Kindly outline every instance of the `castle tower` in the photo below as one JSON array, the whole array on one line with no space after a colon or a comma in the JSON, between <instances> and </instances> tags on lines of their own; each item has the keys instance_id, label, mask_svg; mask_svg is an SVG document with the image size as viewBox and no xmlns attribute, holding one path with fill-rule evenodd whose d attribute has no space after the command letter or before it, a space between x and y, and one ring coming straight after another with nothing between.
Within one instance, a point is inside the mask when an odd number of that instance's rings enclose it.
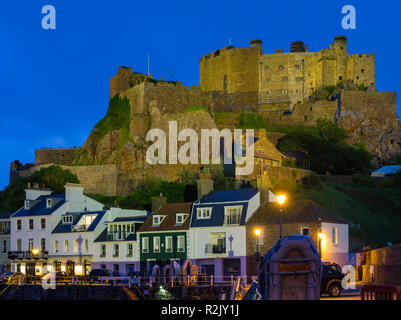
<instances>
[{"instance_id":1,"label":"castle tower","mask_svg":"<svg viewBox=\"0 0 401 320\"><path fill-rule=\"evenodd\" d=\"M336 36L334 40L334 49L339 50L345 50L346 53L347 51L347 38L344 36Z\"/></svg>"}]
</instances>

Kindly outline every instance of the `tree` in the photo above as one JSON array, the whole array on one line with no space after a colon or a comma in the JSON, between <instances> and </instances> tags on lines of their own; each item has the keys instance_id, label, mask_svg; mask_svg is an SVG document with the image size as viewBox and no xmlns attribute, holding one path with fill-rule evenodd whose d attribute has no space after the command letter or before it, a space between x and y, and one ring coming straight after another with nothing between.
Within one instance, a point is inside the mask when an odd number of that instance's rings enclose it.
<instances>
[{"instance_id":1,"label":"tree","mask_svg":"<svg viewBox=\"0 0 401 320\"><path fill-rule=\"evenodd\" d=\"M13 212L19 209L22 205L25 198L25 189L28 183L34 184L37 183L42 187L44 186L52 191L56 194L60 194L64 193L64 187L66 183L79 183L78 177L69 170L65 170L55 164L46 168L42 168L38 171L35 172L28 177L21 177L13 181L2 191L0 191L0 211L9 212Z\"/></svg>"}]
</instances>

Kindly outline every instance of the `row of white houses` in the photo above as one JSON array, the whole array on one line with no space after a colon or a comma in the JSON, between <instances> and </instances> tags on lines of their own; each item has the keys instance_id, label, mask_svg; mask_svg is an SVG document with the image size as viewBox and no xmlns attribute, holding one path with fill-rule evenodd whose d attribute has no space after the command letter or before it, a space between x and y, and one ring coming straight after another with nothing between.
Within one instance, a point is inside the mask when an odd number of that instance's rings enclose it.
<instances>
[{"instance_id":1,"label":"row of white houses","mask_svg":"<svg viewBox=\"0 0 401 320\"><path fill-rule=\"evenodd\" d=\"M188 260L200 267L207 273L215 276L234 275L246 275L249 256L254 254L254 239L247 241L247 222L260 207L260 192L256 189L246 189L215 191L210 191L191 204L162 204L150 213L143 210L129 210L113 207L107 208L101 203L85 195L83 186L76 184L66 184L64 195L53 195L51 191L37 188L27 188L24 206L9 217L8 269L30 275L39 275L52 271L64 271L70 275L88 275L91 269L98 268L108 269L121 274L125 274L135 271L148 272L156 265L182 265ZM348 225L343 223L335 224L336 230L341 230L335 246L325 248L327 258L331 252L340 250L344 255L348 253Z\"/></svg>"}]
</instances>

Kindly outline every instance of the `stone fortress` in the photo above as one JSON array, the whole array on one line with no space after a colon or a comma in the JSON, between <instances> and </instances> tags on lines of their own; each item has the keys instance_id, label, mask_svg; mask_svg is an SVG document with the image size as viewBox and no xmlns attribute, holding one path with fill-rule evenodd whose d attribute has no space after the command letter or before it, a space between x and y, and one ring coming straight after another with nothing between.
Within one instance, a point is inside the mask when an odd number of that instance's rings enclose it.
<instances>
[{"instance_id":1,"label":"stone fortress","mask_svg":"<svg viewBox=\"0 0 401 320\"><path fill-rule=\"evenodd\" d=\"M276 49L273 54L263 53L261 40L251 40L250 47L242 48L235 48L231 46L217 50L202 57L199 61L199 83L204 91L220 91L230 93L247 95L248 104L252 102L262 107L266 105L277 104L292 104L306 100L320 88L330 86L335 86L340 82L351 82L356 85L375 86L375 54L359 54L349 55L347 51L347 37L339 36L334 39L334 44L330 44L330 49L323 49L318 52L308 52L308 46L301 41L291 42L291 52L286 53L281 49Z\"/></svg>"},{"instance_id":2,"label":"stone fortress","mask_svg":"<svg viewBox=\"0 0 401 320\"><path fill-rule=\"evenodd\" d=\"M118 93L121 99L127 98L129 102L129 140L121 146L121 129L112 130L99 139L95 127L82 147L75 149L41 149L35 151L35 165L23 165L18 162L12 162L10 170L10 179L28 175L34 171L53 163L61 165L77 174L89 193L100 193L108 195L129 193L145 176L154 175L168 179L175 179L182 166L178 165L150 166L144 162L143 142L148 129L159 128L168 133L168 121L177 120L178 129L191 128L199 133L201 129L237 127L239 113L254 113L260 115L271 126L315 125L318 119L326 118L345 128L350 136L349 143L363 142L376 158L377 163L391 162L396 154L401 154L401 128L397 113L396 92L379 92L376 88L374 54L348 54L347 49L347 39L341 36L335 38L329 49L323 49L317 52L309 52L308 47L300 41L292 42L290 53L277 48L272 54L262 52L262 40L252 40L249 47L239 48L227 46L199 58L199 86L186 87L179 82L156 80L150 76L135 72L130 67L119 67L117 74L110 79L110 100ZM216 112L230 115L224 123L217 121ZM206 111L187 112L192 106L202 106Z\"/></svg>"}]
</instances>

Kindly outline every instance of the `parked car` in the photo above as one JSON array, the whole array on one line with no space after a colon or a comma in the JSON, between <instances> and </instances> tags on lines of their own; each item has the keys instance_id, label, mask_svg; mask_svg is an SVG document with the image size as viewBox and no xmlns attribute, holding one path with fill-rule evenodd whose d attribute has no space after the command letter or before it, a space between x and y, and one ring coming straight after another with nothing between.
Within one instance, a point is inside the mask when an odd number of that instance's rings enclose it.
<instances>
[{"instance_id":1,"label":"parked car","mask_svg":"<svg viewBox=\"0 0 401 320\"><path fill-rule=\"evenodd\" d=\"M7 272L0 276L0 282L3 283L13 283L18 282L19 279L24 280L25 280L25 276L23 273L17 272Z\"/></svg>"},{"instance_id":2,"label":"parked car","mask_svg":"<svg viewBox=\"0 0 401 320\"><path fill-rule=\"evenodd\" d=\"M92 269L89 275L90 280L92 281L96 281L100 280L97 278L102 277L106 277L114 275L112 274L114 273L110 270L104 269Z\"/></svg>"},{"instance_id":3,"label":"parked car","mask_svg":"<svg viewBox=\"0 0 401 320\"><path fill-rule=\"evenodd\" d=\"M336 297L340 296L342 288L342 279L346 276L341 271L341 267L337 263L331 262L323 262L323 268L321 286L321 293L328 293L332 297Z\"/></svg>"},{"instance_id":4,"label":"parked car","mask_svg":"<svg viewBox=\"0 0 401 320\"><path fill-rule=\"evenodd\" d=\"M67 272L59 271L54 271L56 272L51 272L43 275L41 278L41 280L49 280L52 275L56 276L55 277L56 283L61 283L65 282L69 280L69 278L66 273Z\"/></svg>"}]
</instances>

